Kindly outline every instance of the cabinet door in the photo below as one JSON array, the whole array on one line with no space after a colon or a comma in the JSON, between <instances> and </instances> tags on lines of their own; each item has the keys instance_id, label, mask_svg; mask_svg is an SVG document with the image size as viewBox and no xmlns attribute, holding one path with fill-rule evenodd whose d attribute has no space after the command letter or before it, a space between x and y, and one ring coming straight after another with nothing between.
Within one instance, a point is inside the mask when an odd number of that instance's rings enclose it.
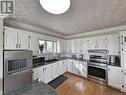
<instances>
[{"instance_id":1,"label":"cabinet door","mask_svg":"<svg viewBox=\"0 0 126 95\"><path fill-rule=\"evenodd\" d=\"M93 38L88 38L88 49L96 49L96 37L91 37Z\"/></svg>"},{"instance_id":2,"label":"cabinet door","mask_svg":"<svg viewBox=\"0 0 126 95\"><path fill-rule=\"evenodd\" d=\"M61 61L57 62L57 76L60 76L62 74L63 70L61 66L62 66L61 62L59 62Z\"/></svg>"},{"instance_id":3,"label":"cabinet door","mask_svg":"<svg viewBox=\"0 0 126 95\"><path fill-rule=\"evenodd\" d=\"M67 53L71 53L71 40L67 40Z\"/></svg>"},{"instance_id":4,"label":"cabinet door","mask_svg":"<svg viewBox=\"0 0 126 95\"><path fill-rule=\"evenodd\" d=\"M67 61L65 60L63 60L63 66L62 64L63 69L63 73L65 73L67 70Z\"/></svg>"},{"instance_id":5,"label":"cabinet door","mask_svg":"<svg viewBox=\"0 0 126 95\"><path fill-rule=\"evenodd\" d=\"M75 47L76 41L75 40L71 40L71 52L74 53L76 52L76 48Z\"/></svg>"},{"instance_id":6,"label":"cabinet door","mask_svg":"<svg viewBox=\"0 0 126 95\"><path fill-rule=\"evenodd\" d=\"M120 50L120 46L119 41L120 43L119 35L117 34L112 34L114 35L109 35L107 39L108 40L107 43L108 48L107 46L109 53L109 55L118 55Z\"/></svg>"},{"instance_id":7,"label":"cabinet door","mask_svg":"<svg viewBox=\"0 0 126 95\"><path fill-rule=\"evenodd\" d=\"M43 80L43 67L37 67L39 68L34 68L33 71L33 80L40 79L42 82Z\"/></svg>"},{"instance_id":8,"label":"cabinet door","mask_svg":"<svg viewBox=\"0 0 126 95\"><path fill-rule=\"evenodd\" d=\"M73 73L79 75L79 68L78 61L73 61Z\"/></svg>"},{"instance_id":9,"label":"cabinet door","mask_svg":"<svg viewBox=\"0 0 126 95\"><path fill-rule=\"evenodd\" d=\"M19 30L19 37L18 35L19 39L19 48L22 49L28 49L28 33L23 31L20 32Z\"/></svg>"},{"instance_id":10,"label":"cabinet door","mask_svg":"<svg viewBox=\"0 0 126 95\"><path fill-rule=\"evenodd\" d=\"M80 75L87 78L87 62L80 62L78 63L79 67L78 65L79 69L79 75Z\"/></svg>"},{"instance_id":11,"label":"cabinet door","mask_svg":"<svg viewBox=\"0 0 126 95\"><path fill-rule=\"evenodd\" d=\"M44 75L43 73L44 77L43 75L44 81L44 83L47 83L51 81L51 65L47 65L43 67Z\"/></svg>"},{"instance_id":12,"label":"cabinet door","mask_svg":"<svg viewBox=\"0 0 126 95\"><path fill-rule=\"evenodd\" d=\"M66 46L66 40L61 40L60 43L60 52L62 53L66 52L66 48L67 44Z\"/></svg>"},{"instance_id":13,"label":"cabinet door","mask_svg":"<svg viewBox=\"0 0 126 95\"><path fill-rule=\"evenodd\" d=\"M12 30L6 29L4 32L4 48L7 49L14 49L18 48L17 38L18 36L17 37L17 32L16 32Z\"/></svg>"},{"instance_id":14,"label":"cabinet door","mask_svg":"<svg viewBox=\"0 0 126 95\"><path fill-rule=\"evenodd\" d=\"M68 60L68 71L72 73L73 71L73 69L72 60Z\"/></svg>"},{"instance_id":15,"label":"cabinet door","mask_svg":"<svg viewBox=\"0 0 126 95\"><path fill-rule=\"evenodd\" d=\"M58 70L57 67L57 63L55 63L51 65L51 80L55 79L56 77L57 79L57 74Z\"/></svg>"},{"instance_id":16,"label":"cabinet door","mask_svg":"<svg viewBox=\"0 0 126 95\"><path fill-rule=\"evenodd\" d=\"M88 53L88 39L82 39L82 49L84 53Z\"/></svg>"},{"instance_id":17,"label":"cabinet door","mask_svg":"<svg viewBox=\"0 0 126 95\"><path fill-rule=\"evenodd\" d=\"M82 39L76 39L76 46L75 44L76 51L75 49L76 53L82 53Z\"/></svg>"},{"instance_id":18,"label":"cabinet door","mask_svg":"<svg viewBox=\"0 0 126 95\"><path fill-rule=\"evenodd\" d=\"M99 36L101 37L97 37L97 49L106 49L107 51L107 36Z\"/></svg>"},{"instance_id":19,"label":"cabinet door","mask_svg":"<svg viewBox=\"0 0 126 95\"><path fill-rule=\"evenodd\" d=\"M122 68L118 67L110 66L108 66L108 85L109 85L116 88L121 89L122 87L123 82L122 84L123 81L123 77Z\"/></svg>"}]
</instances>

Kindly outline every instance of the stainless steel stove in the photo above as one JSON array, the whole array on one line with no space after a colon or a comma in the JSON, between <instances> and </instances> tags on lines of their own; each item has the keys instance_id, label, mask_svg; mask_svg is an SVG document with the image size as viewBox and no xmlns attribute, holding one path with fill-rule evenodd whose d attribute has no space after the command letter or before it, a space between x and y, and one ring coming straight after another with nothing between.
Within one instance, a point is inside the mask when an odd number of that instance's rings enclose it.
<instances>
[{"instance_id":1,"label":"stainless steel stove","mask_svg":"<svg viewBox=\"0 0 126 95\"><path fill-rule=\"evenodd\" d=\"M107 79L108 81L107 74L108 74L107 69L107 50L90 50L88 51L90 56L90 61L88 63L88 78L101 84L107 85Z\"/></svg>"}]
</instances>

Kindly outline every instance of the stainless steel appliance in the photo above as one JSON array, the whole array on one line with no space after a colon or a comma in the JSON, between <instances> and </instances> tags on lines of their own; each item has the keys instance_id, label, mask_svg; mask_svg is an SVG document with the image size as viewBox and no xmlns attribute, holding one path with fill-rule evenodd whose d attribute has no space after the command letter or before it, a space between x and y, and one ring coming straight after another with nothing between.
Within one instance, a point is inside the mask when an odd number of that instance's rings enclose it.
<instances>
[{"instance_id":1,"label":"stainless steel appliance","mask_svg":"<svg viewBox=\"0 0 126 95\"><path fill-rule=\"evenodd\" d=\"M33 60L33 67L37 67L43 65L44 65L45 61L45 58L43 57L34 57Z\"/></svg>"},{"instance_id":2,"label":"stainless steel appliance","mask_svg":"<svg viewBox=\"0 0 126 95\"><path fill-rule=\"evenodd\" d=\"M120 56L121 55L108 55L108 65L111 65L121 67L121 60L119 59L121 59Z\"/></svg>"},{"instance_id":3,"label":"stainless steel appliance","mask_svg":"<svg viewBox=\"0 0 126 95\"><path fill-rule=\"evenodd\" d=\"M4 86L3 84L4 88L4 93L5 93L14 89L15 88L20 86L28 82L31 82L32 80L32 51L24 50L4 50Z\"/></svg>"},{"instance_id":4,"label":"stainless steel appliance","mask_svg":"<svg viewBox=\"0 0 126 95\"><path fill-rule=\"evenodd\" d=\"M105 84L106 86L107 82L107 78L108 80L107 76L108 72L107 74L107 51L105 50L90 50L88 51L90 56L90 61L88 63L88 78L97 82L101 84Z\"/></svg>"}]
</instances>

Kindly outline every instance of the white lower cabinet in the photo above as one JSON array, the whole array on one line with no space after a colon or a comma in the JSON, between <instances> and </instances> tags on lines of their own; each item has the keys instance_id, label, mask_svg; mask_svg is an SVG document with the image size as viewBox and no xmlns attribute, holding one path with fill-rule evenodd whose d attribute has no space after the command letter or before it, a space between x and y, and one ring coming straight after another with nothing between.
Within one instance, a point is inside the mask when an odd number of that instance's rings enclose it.
<instances>
[{"instance_id":1,"label":"white lower cabinet","mask_svg":"<svg viewBox=\"0 0 126 95\"><path fill-rule=\"evenodd\" d=\"M123 77L122 68L120 67L108 66L108 85L118 89L121 89L122 87L123 81Z\"/></svg>"},{"instance_id":2,"label":"white lower cabinet","mask_svg":"<svg viewBox=\"0 0 126 95\"><path fill-rule=\"evenodd\" d=\"M87 78L87 62L78 62L79 74L80 75Z\"/></svg>"},{"instance_id":3,"label":"white lower cabinet","mask_svg":"<svg viewBox=\"0 0 126 95\"><path fill-rule=\"evenodd\" d=\"M47 83L51 81L51 65L47 65L43 67L43 79L44 83Z\"/></svg>"},{"instance_id":4,"label":"white lower cabinet","mask_svg":"<svg viewBox=\"0 0 126 95\"><path fill-rule=\"evenodd\" d=\"M39 68L34 68L33 71L33 80L40 79L42 82L43 80L43 67L37 67Z\"/></svg>"},{"instance_id":5,"label":"white lower cabinet","mask_svg":"<svg viewBox=\"0 0 126 95\"><path fill-rule=\"evenodd\" d=\"M73 67L72 60L69 60L68 58L68 71L72 73L73 71Z\"/></svg>"},{"instance_id":6,"label":"white lower cabinet","mask_svg":"<svg viewBox=\"0 0 126 95\"><path fill-rule=\"evenodd\" d=\"M73 67L72 66L73 70L72 72L75 74L79 75L79 68L78 61L72 61L72 65Z\"/></svg>"},{"instance_id":7,"label":"white lower cabinet","mask_svg":"<svg viewBox=\"0 0 126 95\"><path fill-rule=\"evenodd\" d=\"M85 77L87 77L87 62L78 61L72 60L68 60L68 72L75 73L73 74L79 75Z\"/></svg>"},{"instance_id":8,"label":"white lower cabinet","mask_svg":"<svg viewBox=\"0 0 126 95\"><path fill-rule=\"evenodd\" d=\"M33 69L33 80L39 79L45 83L47 83L53 80L67 71L68 71L77 75L84 76L82 77L87 77L87 62L83 62L79 61L71 60L68 59L68 60L59 61L55 63L48 65L43 66L36 68Z\"/></svg>"},{"instance_id":9,"label":"white lower cabinet","mask_svg":"<svg viewBox=\"0 0 126 95\"><path fill-rule=\"evenodd\" d=\"M67 65L67 60L62 60L64 61L59 61L55 63L43 66L39 67L33 69L33 80L39 79L45 83L48 83L53 80L67 71L67 67L66 63Z\"/></svg>"},{"instance_id":10,"label":"white lower cabinet","mask_svg":"<svg viewBox=\"0 0 126 95\"><path fill-rule=\"evenodd\" d=\"M56 78L57 78L57 72L58 68L57 63L53 63L55 64L51 64L51 80L52 80Z\"/></svg>"}]
</instances>

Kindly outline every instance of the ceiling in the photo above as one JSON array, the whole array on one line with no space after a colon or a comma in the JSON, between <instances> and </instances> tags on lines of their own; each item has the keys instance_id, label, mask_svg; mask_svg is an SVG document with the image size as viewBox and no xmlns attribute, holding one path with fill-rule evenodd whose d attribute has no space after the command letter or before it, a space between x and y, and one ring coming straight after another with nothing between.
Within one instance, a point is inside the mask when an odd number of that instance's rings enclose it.
<instances>
[{"instance_id":1,"label":"ceiling","mask_svg":"<svg viewBox=\"0 0 126 95\"><path fill-rule=\"evenodd\" d=\"M10 18L6 18L4 23L6 26L10 26L21 27L21 25L19 24L13 23L16 22L21 23L32 26L48 31L48 33L53 33L61 35L68 36L75 34L88 32L102 29L109 28L117 26L125 25L126 23L126 0L71 0L71 5L69 10L63 14L57 15L52 14L45 11L41 6L39 2L39 0L15 0L16 2L16 7L15 16ZM24 26L23 26L24 28L26 27Z\"/></svg>"}]
</instances>

